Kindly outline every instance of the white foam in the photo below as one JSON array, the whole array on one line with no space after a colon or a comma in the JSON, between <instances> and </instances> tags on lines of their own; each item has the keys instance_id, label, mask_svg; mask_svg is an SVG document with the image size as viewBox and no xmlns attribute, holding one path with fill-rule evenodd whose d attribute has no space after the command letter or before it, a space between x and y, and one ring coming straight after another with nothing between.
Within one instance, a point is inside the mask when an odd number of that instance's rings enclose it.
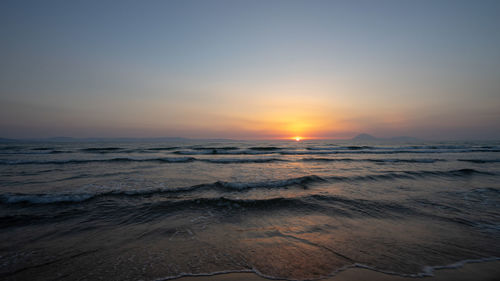
<instances>
[{"instance_id":1,"label":"white foam","mask_svg":"<svg viewBox=\"0 0 500 281\"><path fill-rule=\"evenodd\" d=\"M448 265L432 266L424 266L422 271L420 273L412 274L399 273L397 272L379 269L375 267L359 263L350 264L342 267L325 276L321 276L316 278L309 278L306 280L319 280L335 276L336 275L343 271L354 268L362 268L385 274L404 277L419 278L434 276L434 271L444 269L457 269L469 263L478 263L496 261L500 260L500 257L491 257L487 258L462 260ZM261 277L272 280L282 280L297 281L302 279L292 279L268 275L261 272L252 266L252 269L244 270L228 270L205 273L181 273L177 275L158 278L154 281L162 281L178 279L184 277L191 277L212 276L224 274L239 273L254 273Z\"/></svg>"}]
</instances>

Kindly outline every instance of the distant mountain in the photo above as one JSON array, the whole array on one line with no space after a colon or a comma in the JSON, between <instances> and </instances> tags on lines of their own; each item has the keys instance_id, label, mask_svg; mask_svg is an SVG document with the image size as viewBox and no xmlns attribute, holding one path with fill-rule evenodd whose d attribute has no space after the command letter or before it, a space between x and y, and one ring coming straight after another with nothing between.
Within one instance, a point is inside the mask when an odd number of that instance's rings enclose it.
<instances>
[{"instance_id":1,"label":"distant mountain","mask_svg":"<svg viewBox=\"0 0 500 281\"><path fill-rule=\"evenodd\" d=\"M406 136L402 136L387 138L378 138L374 136L364 133L358 135L351 139L353 141L361 142L380 141L401 142L413 142L420 141L419 139L412 137Z\"/></svg>"}]
</instances>

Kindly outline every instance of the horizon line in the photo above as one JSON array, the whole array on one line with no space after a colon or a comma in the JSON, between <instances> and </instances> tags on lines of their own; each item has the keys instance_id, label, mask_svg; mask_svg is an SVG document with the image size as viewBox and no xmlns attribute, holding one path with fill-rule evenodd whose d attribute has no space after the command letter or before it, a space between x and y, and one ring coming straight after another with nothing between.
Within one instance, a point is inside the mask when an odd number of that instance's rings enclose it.
<instances>
[{"instance_id":1,"label":"horizon line","mask_svg":"<svg viewBox=\"0 0 500 281\"><path fill-rule=\"evenodd\" d=\"M295 141L295 137L260 138L249 138L245 139L212 137L213 138L183 137L179 136L171 137L128 137L124 136L120 137L80 137L58 136L53 137L0 137L0 143L3 143L11 141L55 141L59 140L76 141L80 140L87 141L93 140L96 141L131 140L129 141L138 140L163 140L167 141L168 139L175 140L175 139L189 141ZM357 140L362 142L365 141L369 142L372 141L396 141L407 138L407 141L476 141L500 141L500 139L496 138L487 139L445 138L434 139L420 138L408 136L397 136L395 137L374 137L374 139L362 140ZM328 141L354 141L356 137L362 134L358 134L353 137L349 138L310 137L301 137L301 141L321 140Z\"/></svg>"}]
</instances>

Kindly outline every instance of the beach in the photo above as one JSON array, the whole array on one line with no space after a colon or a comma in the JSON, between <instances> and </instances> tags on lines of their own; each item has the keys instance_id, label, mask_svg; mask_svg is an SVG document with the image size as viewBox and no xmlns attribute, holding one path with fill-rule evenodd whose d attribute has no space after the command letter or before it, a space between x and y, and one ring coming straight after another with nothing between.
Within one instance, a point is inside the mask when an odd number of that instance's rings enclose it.
<instances>
[{"instance_id":1,"label":"beach","mask_svg":"<svg viewBox=\"0 0 500 281\"><path fill-rule=\"evenodd\" d=\"M326 281L413 281L419 280L438 281L495 281L500 280L500 261L491 261L493 262L474 263L470 263L458 268L451 268L435 270L432 276L418 278L404 277L396 275L386 274L363 268L350 268L342 271L331 277L320 279ZM271 279L264 278L252 273L229 273L227 274L221 274L210 276L186 277L175 279L181 281L214 281L218 280L223 281L263 281Z\"/></svg>"}]
</instances>

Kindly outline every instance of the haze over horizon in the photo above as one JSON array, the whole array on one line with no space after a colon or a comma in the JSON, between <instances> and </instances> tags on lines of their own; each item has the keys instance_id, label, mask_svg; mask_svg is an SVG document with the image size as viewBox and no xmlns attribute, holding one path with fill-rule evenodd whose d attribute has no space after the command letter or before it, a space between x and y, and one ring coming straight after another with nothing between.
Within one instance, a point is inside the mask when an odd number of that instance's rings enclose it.
<instances>
[{"instance_id":1,"label":"haze over horizon","mask_svg":"<svg viewBox=\"0 0 500 281\"><path fill-rule=\"evenodd\" d=\"M222 138L201 138L169 137L99 137L87 137L79 138L64 136L53 136L55 137L35 138L0 138L0 142L21 140L34 141L44 140L51 141L70 141L86 140L93 141L97 140L116 141L125 141L129 140L132 141L149 140L153 141L186 140L213 140L236 141L245 141L244 139ZM366 133L362 133L350 138L338 139L330 139L333 140L346 141L350 140L361 141L381 141L404 140L409 141L414 140L416 141L420 139L407 136L403 136L389 137L389 138L374 136ZM277 140L282 140L299 141L311 139L319 139L317 138L313 138L301 137L297 136L292 138L288 137L287 138L271 139L251 139L254 140L268 141ZM329 140L324 138L321 140Z\"/></svg>"},{"instance_id":2,"label":"haze over horizon","mask_svg":"<svg viewBox=\"0 0 500 281\"><path fill-rule=\"evenodd\" d=\"M410 136L430 140L455 139L500 139L500 1L146 1L1 1L0 6L0 138L89 137L166 137L256 139L279 139L292 137L346 139L361 133L368 133L378 137Z\"/></svg>"}]
</instances>

